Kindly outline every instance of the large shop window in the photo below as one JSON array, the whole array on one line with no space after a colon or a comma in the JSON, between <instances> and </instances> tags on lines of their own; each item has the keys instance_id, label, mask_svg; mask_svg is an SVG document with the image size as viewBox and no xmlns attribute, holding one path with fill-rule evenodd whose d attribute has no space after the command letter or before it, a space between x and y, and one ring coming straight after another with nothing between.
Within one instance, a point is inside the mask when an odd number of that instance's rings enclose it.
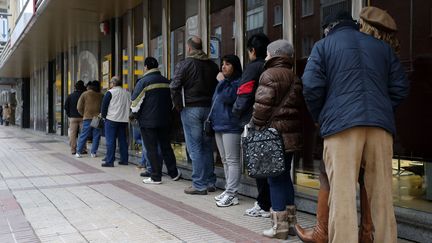
<instances>
[{"instance_id":1,"label":"large shop window","mask_svg":"<svg viewBox=\"0 0 432 243\"><path fill-rule=\"evenodd\" d=\"M198 11L198 0L180 0L178 1L171 1L170 10L170 64L171 78L174 74L176 65L181 61L184 60L187 55L186 50L186 41L193 35L199 36ZM174 151L179 162L188 162L184 140L184 136L179 114L175 114L173 125L173 132L172 136L174 145Z\"/></svg>"},{"instance_id":2,"label":"large shop window","mask_svg":"<svg viewBox=\"0 0 432 243\"><path fill-rule=\"evenodd\" d=\"M398 108L395 114L397 131L394 141L393 174L393 196L395 205L432 213L432 152L430 144L430 137L432 137L432 110L421 108L432 92L430 80L432 73L432 43L430 37L430 30L410 23L427 19L432 7L432 2L422 2L421 8L415 1L412 6L409 1L396 5L389 1L370 0L370 4L385 10L394 18L399 30L397 36L400 42L399 58L405 69L410 81L410 93L408 97ZM296 26L295 31L296 73L300 78L303 73L310 50L311 45L322 38L321 22L328 15L343 9L350 12L354 1L348 0L344 1L339 0L314 1L314 6L309 5L309 1L295 0L295 6L307 5L301 9L314 9L313 15L303 18L305 12L298 10L295 13ZM319 188L319 164L322 159L322 140L305 107L303 114L304 134L304 149L299 162L295 164L295 182L299 187ZM416 48L410 48L410 43ZM409 15L413 10L413 16ZM428 39L428 43L423 41Z\"/></svg>"},{"instance_id":3,"label":"large shop window","mask_svg":"<svg viewBox=\"0 0 432 243\"><path fill-rule=\"evenodd\" d=\"M244 24L246 32L245 44L252 35L259 33L263 33L267 35L271 41L277 40L282 38L282 25L277 23L282 20L283 11L280 6L284 5L282 0L246 0L245 3L245 22ZM275 20L273 21L265 21L267 20ZM244 51L247 53L247 50ZM245 46L246 49L246 43Z\"/></svg>"},{"instance_id":4,"label":"large shop window","mask_svg":"<svg viewBox=\"0 0 432 243\"><path fill-rule=\"evenodd\" d=\"M134 66L133 70L134 70L133 82L135 85L135 83L144 73L144 55L143 32L143 5L141 4L139 5L133 9L133 30L134 36Z\"/></svg>"},{"instance_id":5,"label":"large shop window","mask_svg":"<svg viewBox=\"0 0 432 243\"><path fill-rule=\"evenodd\" d=\"M213 60L219 65L222 56L230 54L235 54L235 0L225 0L223 1L210 1L210 36L211 34L210 43L210 55Z\"/></svg>"},{"instance_id":6,"label":"large shop window","mask_svg":"<svg viewBox=\"0 0 432 243\"><path fill-rule=\"evenodd\" d=\"M162 5L162 1L150 1L150 55L155 58L156 58L159 64L159 68L162 74L166 75L166 71L164 65L164 61L163 56L164 54L163 49L162 26L163 21L162 16L164 16L163 11Z\"/></svg>"}]
</instances>

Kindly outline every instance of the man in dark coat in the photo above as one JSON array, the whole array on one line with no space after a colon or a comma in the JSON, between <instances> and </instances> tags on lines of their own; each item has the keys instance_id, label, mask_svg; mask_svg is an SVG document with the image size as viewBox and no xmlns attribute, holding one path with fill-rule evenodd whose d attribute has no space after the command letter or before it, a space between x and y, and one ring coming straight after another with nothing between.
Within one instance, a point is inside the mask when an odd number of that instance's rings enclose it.
<instances>
[{"instance_id":1,"label":"man in dark coat","mask_svg":"<svg viewBox=\"0 0 432 243\"><path fill-rule=\"evenodd\" d=\"M69 119L69 140L71 149L71 153L74 155L76 153L78 132L82 129L83 122L83 118L77 109L78 100L82 94L86 89L83 81L80 80L75 83L75 91L69 95L66 99L64 108L67 115Z\"/></svg>"},{"instance_id":2,"label":"man in dark coat","mask_svg":"<svg viewBox=\"0 0 432 243\"><path fill-rule=\"evenodd\" d=\"M213 94L215 90L217 83L216 77L219 71L218 67L214 62L209 59L207 54L202 49L202 42L199 37L193 36L187 42L187 51L188 57L184 60L177 64L171 85L170 86L174 104L177 110L181 112L181 118L183 126L187 149L192 162L192 186L184 190L185 194L206 195L208 191L215 191L216 177L214 173L213 142L212 138L203 134L203 123L207 119L210 109Z\"/></svg>"},{"instance_id":3,"label":"man in dark coat","mask_svg":"<svg viewBox=\"0 0 432 243\"><path fill-rule=\"evenodd\" d=\"M146 178L142 181L147 184L161 184L162 170L162 162L159 158L158 153L158 146L160 146L162 156L168 171L169 176L176 182L181 176L181 172L177 169L175 156L170 143L170 135L172 104L169 86L169 81L163 77L158 69L159 64L155 58L151 57L147 57L144 62L145 66L145 74L137 84L132 95L132 111L137 119L140 127L144 145L147 150L147 157L150 161L152 170L151 177Z\"/></svg>"},{"instance_id":4,"label":"man in dark coat","mask_svg":"<svg viewBox=\"0 0 432 243\"><path fill-rule=\"evenodd\" d=\"M338 12L331 20L325 30L326 37L315 44L307 63L303 77L303 92L309 110L316 123L320 125L320 132L324 139L324 152L323 157L330 184L329 213L328 231L329 235L329 242L358 242L356 199L356 186L361 164L364 168L364 180L375 228L374 237L376 242L397 242L397 232L392 199L392 148L395 131L394 113L397 107L408 94L408 83L404 70L391 47L384 42L358 31L358 27L347 12Z\"/></svg>"}]
</instances>

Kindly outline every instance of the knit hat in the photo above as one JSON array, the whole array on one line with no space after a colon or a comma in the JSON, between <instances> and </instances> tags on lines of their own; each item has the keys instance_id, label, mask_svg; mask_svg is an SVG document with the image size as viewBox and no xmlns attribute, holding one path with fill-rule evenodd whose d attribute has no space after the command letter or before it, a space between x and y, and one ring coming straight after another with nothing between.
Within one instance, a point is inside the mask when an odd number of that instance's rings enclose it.
<instances>
[{"instance_id":1,"label":"knit hat","mask_svg":"<svg viewBox=\"0 0 432 243\"><path fill-rule=\"evenodd\" d=\"M293 47L290 43L290 42L286 40L281 39L272 42L267 46L267 50L270 54L271 57L281 56L292 57L294 53L294 51Z\"/></svg>"},{"instance_id":2,"label":"knit hat","mask_svg":"<svg viewBox=\"0 0 432 243\"><path fill-rule=\"evenodd\" d=\"M376 7L365 7L361 10L360 14L360 18L364 20L364 21L377 28L383 28L391 32L396 32L397 30L397 26L394 20L386 11Z\"/></svg>"}]
</instances>

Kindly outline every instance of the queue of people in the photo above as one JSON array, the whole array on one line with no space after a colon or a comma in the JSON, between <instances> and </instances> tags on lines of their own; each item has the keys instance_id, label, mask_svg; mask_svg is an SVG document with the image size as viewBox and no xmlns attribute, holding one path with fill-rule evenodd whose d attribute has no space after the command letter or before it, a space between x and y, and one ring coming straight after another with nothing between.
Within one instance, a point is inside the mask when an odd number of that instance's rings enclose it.
<instances>
[{"instance_id":1,"label":"queue of people","mask_svg":"<svg viewBox=\"0 0 432 243\"><path fill-rule=\"evenodd\" d=\"M392 143L395 132L394 113L397 107L408 94L408 82L403 69L397 57L398 43L393 34L397 29L394 20L383 10L367 6L361 13L360 27L348 12L342 11L331 15L325 19L323 29L324 37L314 45L302 78L298 78L294 72L294 47L286 40L271 41L263 34L256 34L250 37L246 46L250 62L243 70L239 57L232 54L223 56L219 68L202 49L202 39L193 35L187 42L187 58L177 65L171 82L161 75L157 60L152 57L145 58L145 75L138 80L132 95L123 89L121 78L112 77L109 91L102 95L97 81L90 84L87 91L83 92L83 84L77 82L76 90L67 101L71 127L71 151L79 158L84 151L87 138L91 133L93 138L91 156L96 158L100 136L99 129L90 126L91 120L100 114L103 119L107 150L104 167L113 167L117 139L119 144L120 164L128 165L127 127L130 117L136 120L135 129L139 129L143 145L143 160L148 161L146 173L142 173L144 184L162 184L162 167L164 162L171 180L178 181L182 175L176 164L176 159L170 143L170 132L173 108L180 113L188 153L192 162L192 185L184 189L184 193L192 195L204 195L216 191L213 146L215 140L225 174L225 190L214 197L217 207L227 207L239 204L238 196L241 174L241 134L246 124L258 130L268 127L274 128L281 134L284 146L286 170L278 176L256 179L258 194L256 203L244 212L246 216L271 218L271 227L262 234L270 238L287 239L289 235L298 235L303 242L396 242L397 234L391 192L391 175ZM290 173L294 153L302 150L302 127L301 108L304 101L324 139L323 161L320 176L321 186L318 198L317 224L314 228L305 230L297 224L294 187ZM358 232L356 204L356 186L358 181L361 189L361 224ZM215 133L212 137L203 132L208 121ZM75 149L76 131L82 121L82 130Z\"/></svg>"}]
</instances>

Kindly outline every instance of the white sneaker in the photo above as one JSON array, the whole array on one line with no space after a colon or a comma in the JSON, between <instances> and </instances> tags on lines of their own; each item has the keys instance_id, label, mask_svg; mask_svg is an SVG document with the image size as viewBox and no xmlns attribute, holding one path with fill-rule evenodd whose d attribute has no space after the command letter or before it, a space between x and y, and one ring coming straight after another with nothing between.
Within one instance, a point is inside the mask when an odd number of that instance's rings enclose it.
<instances>
[{"instance_id":1,"label":"white sneaker","mask_svg":"<svg viewBox=\"0 0 432 243\"><path fill-rule=\"evenodd\" d=\"M94 158L98 157L97 156L97 154L95 153L91 153L91 157Z\"/></svg>"},{"instance_id":2,"label":"white sneaker","mask_svg":"<svg viewBox=\"0 0 432 243\"><path fill-rule=\"evenodd\" d=\"M214 197L215 201L218 201L222 200L226 193L226 191L223 191L222 193Z\"/></svg>"},{"instance_id":3,"label":"white sneaker","mask_svg":"<svg viewBox=\"0 0 432 243\"><path fill-rule=\"evenodd\" d=\"M181 178L182 174L180 170L178 169L177 168L178 174L176 177L172 178L173 181L177 181Z\"/></svg>"},{"instance_id":4,"label":"white sneaker","mask_svg":"<svg viewBox=\"0 0 432 243\"><path fill-rule=\"evenodd\" d=\"M219 207L227 207L239 204L238 199L236 196L232 196L232 195L225 194L225 195L221 200L216 202L216 205Z\"/></svg>"},{"instance_id":5,"label":"white sneaker","mask_svg":"<svg viewBox=\"0 0 432 243\"><path fill-rule=\"evenodd\" d=\"M146 184L160 184L163 182L159 181L155 181L151 179L153 178L150 177L148 178L143 179L143 183Z\"/></svg>"},{"instance_id":6,"label":"white sneaker","mask_svg":"<svg viewBox=\"0 0 432 243\"><path fill-rule=\"evenodd\" d=\"M82 158L82 155L78 153L76 153L75 156L77 158Z\"/></svg>"},{"instance_id":7,"label":"white sneaker","mask_svg":"<svg viewBox=\"0 0 432 243\"><path fill-rule=\"evenodd\" d=\"M265 212L267 211L262 210L258 204L258 202L255 202L253 207L245 211L245 215L253 217L260 217L269 218L270 216L270 212Z\"/></svg>"}]
</instances>

